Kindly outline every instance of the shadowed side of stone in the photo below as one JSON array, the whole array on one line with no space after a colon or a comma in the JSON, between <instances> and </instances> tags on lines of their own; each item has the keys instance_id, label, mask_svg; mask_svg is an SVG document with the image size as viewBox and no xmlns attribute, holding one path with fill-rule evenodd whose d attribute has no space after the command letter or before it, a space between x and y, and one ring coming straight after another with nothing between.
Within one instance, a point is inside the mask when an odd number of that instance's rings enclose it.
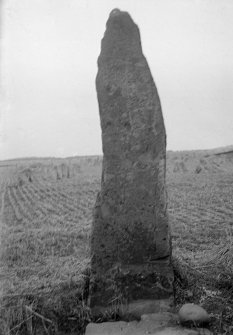
<instances>
[{"instance_id":1,"label":"shadowed side of stone","mask_svg":"<svg viewBox=\"0 0 233 335\"><path fill-rule=\"evenodd\" d=\"M91 267L90 304L93 310L102 307L107 308L113 305L133 302L142 299L154 300L168 298L172 295L173 274L170 262L170 239L167 212L167 206L165 182L166 148L166 135L159 96L146 60L142 52L139 29L128 13L117 10L113 10L107 22L106 31L101 46L101 53L98 59L98 72L96 80L96 84L102 133L103 159L101 190L98 195L95 206L91 242L92 261Z\"/></svg>"}]
</instances>

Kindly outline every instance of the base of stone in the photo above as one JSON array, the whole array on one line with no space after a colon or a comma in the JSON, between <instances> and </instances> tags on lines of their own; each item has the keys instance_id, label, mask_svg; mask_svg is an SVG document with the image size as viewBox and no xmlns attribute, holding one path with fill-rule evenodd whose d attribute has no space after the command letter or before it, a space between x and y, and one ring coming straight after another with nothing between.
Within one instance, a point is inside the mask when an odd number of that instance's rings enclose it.
<instances>
[{"instance_id":1,"label":"base of stone","mask_svg":"<svg viewBox=\"0 0 233 335\"><path fill-rule=\"evenodd\" d=\"M200 335L198 334L207 335L212 335L212 333L207 329L202 328L192 329L185 328L177 324L178 318L176 314L165 312L153 314L146 314L142 316L140 321L135 321L127 322L123 321L113 322L93 323L87 324L85 335L144 335L148 334L155 335Z\"/></svg>"},{"instance_id":2,"label":"base of stone","mask_svg":"<svg viewBox=\"0 0 233 335\"><path fill-rule=\"evenodd\" d=\"M139 320L143 314L147 314L165 312L173 312L174 301L172 297L167 299L155 300L139 300L131 302L129 304L116 306L111 307L95 306L91 309L92 311L92 315L98 317L102 315L111 315L117 313L122 319L127 320Z\"/></svg>"},{"instance_id":3,"label":"base of stone","mask_svg":"<svg viewBox=\"0 0 233 335\"><path fill-rule=\"evenodd\" d=\"M89 294L89 305L92 310L97 306L119 305L119 303L126 303L134 301L147 300L156 301L162 299L167 299L173 296L173 291L174 275L171 263L170 256L168 256L163 259L140 264L114 264L112 267L105 271L98 269L92 271L90 279ZM93 270L95 267L93 263Z\"/></svg>"}]
</instances>

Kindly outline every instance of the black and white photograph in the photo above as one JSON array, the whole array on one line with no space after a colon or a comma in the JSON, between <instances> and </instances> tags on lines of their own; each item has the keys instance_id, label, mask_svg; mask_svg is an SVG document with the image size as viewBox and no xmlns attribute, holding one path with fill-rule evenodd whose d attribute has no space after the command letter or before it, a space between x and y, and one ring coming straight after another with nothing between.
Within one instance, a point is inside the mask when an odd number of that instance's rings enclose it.
<instances>
[{"instance_id":1,"label":"black and white photograph","mask_svg":"<svg viewBox=\"0 0 233 335\"><path fill-rule=\"evenodd\" d=\"M0 0L0 335L233 335L233 0Z\"/></svg>"}]
</instances>

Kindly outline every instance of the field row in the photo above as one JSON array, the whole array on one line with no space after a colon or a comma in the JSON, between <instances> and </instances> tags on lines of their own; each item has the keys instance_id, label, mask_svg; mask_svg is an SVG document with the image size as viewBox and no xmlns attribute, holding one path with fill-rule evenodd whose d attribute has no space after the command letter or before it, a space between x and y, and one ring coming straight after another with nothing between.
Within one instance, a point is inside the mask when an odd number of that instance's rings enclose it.
<instances>
[{"instance_id":1,"label":"field row","mask_svg":"<svg viewBox=\"0 0 233 335\"><path fill-rule=\"evenodd\" d=\"M97 192L100 186L98 180L95 182L88 182L88 180L76 181L73 179L70 185L66 182L61 181L53 183L39 179L37 181L13 185L9 184L5 189L4 198L4 220L7 225L12 226L22 223L29 225L35 226L41 221L46 220L48 224L54 224L54 220L62 223L84 219L91 220L92 211L94 204ZM233 193L231 180L221 179L221 181L199 181L191 184L176 182L168 183L168 209L173 225L182 227L183 223L188 230L199 227L205 232L205 226L208 230L213 228L213 234L217 235L221 231L223 230L223 226L231 225L233 216Z\"/></svg>"},{"instance_id":2,"label":"field row","mask_svg":"<svg viewBox=\"0 0 233 335\"><path fill-rule=\"evenodd\" d=\"M44 182L42 179L37 181L24 183L21 185L9 185L5 188L4 197L4 206L3 213L4 221L7 226L13 226L22 225L26 228L35 228L44 223L48 226L50 225L55 226L58 224L77 224L78 221L85 220L91 220L91 211L94 205L97 189L97 184L95 189L85 182L73 184L71 189L61 181L54 183Z\"/></svg>"},{"instance_id":3,"label":"field row","mask_svg":"<svg viewBox=\"0 0 233 335\"><path fill-rule=\"evenodd\" d=\"M196 178L195 180L183 182L173 180L173 182L168 184L168 209L170 216L171 225L173 236L173 242L174 246L185 248L189 251L194 252L202 250L211 250L214 245L219 245L224 240L230 239L233 232L233 197L232 176L216 176L215 179Z\"/></svg>"},{"instance_id":4,"label":"field row","mask_svg":"<svg viewBox=\"0 0 233 335\"><path fill-rule=\"evenodd\" d=\"M100 187L100 183L98 178L91 180L84 178L75 178L56 181L40 178L34 178L32 182L28 181L23 183L9 182L5 188L3 200L4 200L3 218L6 225L10 227L18 227L36 229L45 226L61 226L65 227L83 225L83 222L91 224L92 216L92 211L95 201L97 192ZM187 248L192 251L199 244L201 248L205 249L211 246L210 240L217 244L225 236L229 233L229 228L232 229L233 225L233 196L232 175L196 176L191 176L187 178L177 178L172 177L168 178L168 208L174 243L184 243L186 236L189 241Z\"/></svg>"}]
</instances>

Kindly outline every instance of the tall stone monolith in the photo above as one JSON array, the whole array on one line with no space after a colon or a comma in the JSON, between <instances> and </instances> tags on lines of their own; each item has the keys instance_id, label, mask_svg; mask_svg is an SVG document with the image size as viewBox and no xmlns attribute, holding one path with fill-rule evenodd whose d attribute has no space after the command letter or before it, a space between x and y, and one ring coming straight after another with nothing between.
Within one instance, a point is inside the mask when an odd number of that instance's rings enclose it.
<instances>
[{"instance_id":1,"label":"tall stone monolith","mask_svg":"<svg viewBox=\"0 0 233 335\"><path fill-rule=\"evenodd\" d=\"M90 302L91 309L96 313L117 304L134 304L143 300L152 302L161 299L170 297L172 293L173 274L170 261L171 250L167 210L165 179L166 153L166 135L159 96L145 57L142 52L139 29L128 13L115 9L110 14L101 46L101 51L98 61L98 72L96 80L96 84L102 132L103 158L101 189L97 197L94 212L91 241L91 252L92 256L91 265ZM155 41L150 41L154 48Z\"/></svg>"}]
</instances>

